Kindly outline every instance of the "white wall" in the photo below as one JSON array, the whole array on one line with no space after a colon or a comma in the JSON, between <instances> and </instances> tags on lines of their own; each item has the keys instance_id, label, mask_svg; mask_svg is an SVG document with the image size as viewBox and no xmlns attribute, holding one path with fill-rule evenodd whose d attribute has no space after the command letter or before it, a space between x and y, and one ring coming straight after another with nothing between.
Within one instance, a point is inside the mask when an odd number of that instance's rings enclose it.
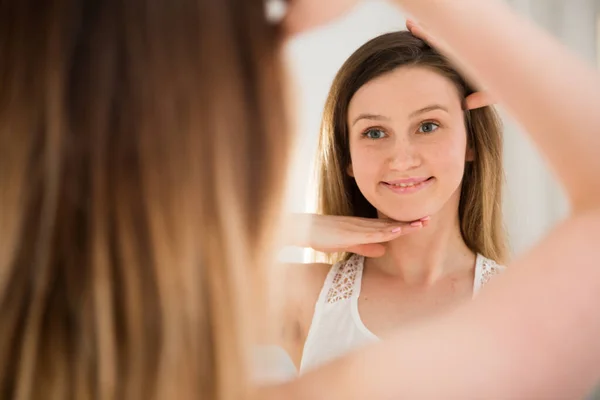
<instances>
[{"instance_id":1,"label":"white wall","mask_svg":"<svg viewBox=\"0 0 600 400\"><path fill-rule=\"evenodd\" d=\"M329 87L337 70L348 56L364 42L382 33L395 30L404 29L404 17L398 8L384 1L366 1L338 20L326 26L298 37L289 43L287 55L297 87L298 142L295 148L289 204L289 210L294 212L313 211L314 187L311 183L312 172L322 110ZM505 159L507 182L505 204L505 218L513 250L518 253L529 247L567 212L566 202L560 188L537 151L514 123L507 118L505 134ZM575 51L591 62L596 61L596 0L507 0L520 12L534 19ZM286 249L281 256L288 261L302 261L303 253L300 249Z\"/></svg>"}]
</instances>

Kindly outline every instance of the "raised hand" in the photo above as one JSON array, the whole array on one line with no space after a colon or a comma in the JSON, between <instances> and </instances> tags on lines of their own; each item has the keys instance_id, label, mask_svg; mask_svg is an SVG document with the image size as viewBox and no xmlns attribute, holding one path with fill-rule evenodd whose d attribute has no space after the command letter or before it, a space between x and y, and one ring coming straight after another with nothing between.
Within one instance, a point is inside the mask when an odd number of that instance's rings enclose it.
<instances>
[{"instance_id":1,"label":"raised hand","mask_svg":"<svg viewBox=\"0 0 600 400\"><path fill-rule=\"evenodd\" d=\"M407 29L415 36L428 43L430 46L435 48L440 51L444 51L444 45L443 41L437 39L432 35L429 32L423 25L411 19L407 19L406 24ZM488 91L478 91L469 95L465 99L466 109L471 110L488 106L494 104L495 101Z\"/></svg>"},{"instance_id":2,"label":"raised hand","mask_svg":"<svg viewBox=\"0 0 600 400\"><path fill-rule=\"evenodd\" d=\"M295 222L308 228L306 237L297 239L297 243L292 243L298 246L311 248L322 252L329 253L346 251L370 257L378 257L383 255L385 251L384 243L397 238L403 235L413 233L428 225L429 217L425 217L419 220L408 223L404 223L390 220L340 216L335 216L312 214L298 214L294 216Z\"/></svg>"}]
</instances>

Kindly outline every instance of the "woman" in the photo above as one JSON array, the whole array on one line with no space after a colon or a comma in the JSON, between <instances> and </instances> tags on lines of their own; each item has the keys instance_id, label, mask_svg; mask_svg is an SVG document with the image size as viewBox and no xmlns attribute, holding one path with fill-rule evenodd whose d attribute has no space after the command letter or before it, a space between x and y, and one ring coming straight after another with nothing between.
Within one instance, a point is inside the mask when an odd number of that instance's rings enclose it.
<instances>
[{"instance_id":1,"label":"woman","mask_svg":"<svg viewBox=\"0 0 600 400\"><path fill-rule=\"evenodd\" d=\"M474 91L446 59L421 40L405 31L385 34L369 41L348 58L336 76L325 107L319 152L319 186L320 212L325 215L348 216L405 222L410 225L384 245L385 255L377 258L367 258L348 252L335 254L331 259L335 266L319 264L291 268L286 281L300 283L302 290L289 292L284 332L296 332L287 336L286 347L303 372L361 345L386 335L411 321L440 311L472 296L495 274L504 268L497 263L506 261L506 247L502 223L502 140L499 120L491 106L470 110ZM416 231L427 220L427 228L407 235L409 228Z\"/></svg>"}]
</instances>

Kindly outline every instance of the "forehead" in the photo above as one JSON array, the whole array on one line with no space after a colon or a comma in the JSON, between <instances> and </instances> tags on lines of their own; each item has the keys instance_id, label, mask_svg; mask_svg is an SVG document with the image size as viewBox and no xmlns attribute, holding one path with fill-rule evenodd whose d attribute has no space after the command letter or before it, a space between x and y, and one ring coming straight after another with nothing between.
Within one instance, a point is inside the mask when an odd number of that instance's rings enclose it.
<instances>
[{"instance_id":1,"label":"forehead","mask_svg":"<svg viewBox=\"0 0 600 400\"><path fill-rule=\"evenodd\" d=\"M461 111L462 107L457 88L451 80L429 68L423 67L409 66L411 67L402 67L378 77L368 82L357 91L350 102L348 112L349 119L361 113L370 113L391 116L395 114L409 114L418 109L434 104L438 104L444 106L450 110Z\"/></svg>"}]
</instances>

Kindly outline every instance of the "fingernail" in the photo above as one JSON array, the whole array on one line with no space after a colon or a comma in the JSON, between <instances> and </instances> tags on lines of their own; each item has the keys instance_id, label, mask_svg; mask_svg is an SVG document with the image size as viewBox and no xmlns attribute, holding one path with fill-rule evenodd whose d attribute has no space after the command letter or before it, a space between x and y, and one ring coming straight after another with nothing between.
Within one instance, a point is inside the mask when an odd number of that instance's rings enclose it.
<instances>
[{"instance_id":1,"label":"fingernail","mask_svg":"<svg viewBox=\"0 0 600 400\"><path fill-rule=\"evenodd\" d=\"M415 221L411 223L410 226L416 227L420 227L422 226L422 222L420 221Z\"/></svg>"},{"instance_id":2,"label":"fingernail","mask_svg":"<svg viewBox=\"0 0 600 400\"><path fill-rule=\"evenodd\" d=\"M397 227L397 228L392 229L392 233L397 233L401 231L402 229L401 227Z\"/></svg>"}]
</instances>

